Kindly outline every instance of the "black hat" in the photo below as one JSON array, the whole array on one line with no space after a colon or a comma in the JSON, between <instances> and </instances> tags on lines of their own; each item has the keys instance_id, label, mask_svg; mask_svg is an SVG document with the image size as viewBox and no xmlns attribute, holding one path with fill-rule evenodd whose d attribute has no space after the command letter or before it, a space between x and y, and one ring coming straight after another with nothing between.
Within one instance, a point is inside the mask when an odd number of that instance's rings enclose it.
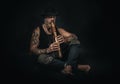
<instances>
[{"instance_id":1,"label":"black hat","mask_svg":"<svg viewBox=\"0 0 120 84\"><path fill-rule=\"evenodd\" d=\"M58 10L57 12L55 8L49 8L47 9L42 12L42 16L45 17L54 16L58 16Z\"/></svg>"}]
</instances>

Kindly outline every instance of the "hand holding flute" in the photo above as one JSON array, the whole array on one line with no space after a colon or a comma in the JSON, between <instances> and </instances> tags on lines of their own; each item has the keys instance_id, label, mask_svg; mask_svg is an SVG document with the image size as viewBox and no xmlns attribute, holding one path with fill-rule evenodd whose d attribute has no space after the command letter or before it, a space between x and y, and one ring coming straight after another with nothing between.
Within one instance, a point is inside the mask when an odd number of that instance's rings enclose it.
<instances>
[{"instance_id":1,"label":"hand holding flute","mask_svg":"<svg viewBox=\"0 0 120 84\"><path fill-rule=\"evenodd\" d=\"M49 49L51 52L54 51L58 51L59 57L60 59L62 56L61 49L60 48L60 44L64 42L64 37L61 35L57 35L56 28L53 20L51 24L53 34L54 42L50 45Z\"/></svg>"}]
</instances>

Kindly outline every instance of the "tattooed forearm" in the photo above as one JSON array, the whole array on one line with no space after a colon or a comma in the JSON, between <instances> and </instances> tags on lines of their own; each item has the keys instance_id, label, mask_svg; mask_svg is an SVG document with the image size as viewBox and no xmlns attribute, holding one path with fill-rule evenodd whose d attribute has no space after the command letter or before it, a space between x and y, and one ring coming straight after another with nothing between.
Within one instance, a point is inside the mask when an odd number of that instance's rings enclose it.
<instances>
[{"instance_id":1,"label":"tattooed forearm","mask_svg":"<svg viewBox=\"0 0 120 84\"><path fill-rule=\"evenodd\" d=\"M47 49L41 49L35 48L31 51L35 54L38 55L47 53Z\"/></svg>"},{"instance_id":2,"label":"tattooed forearm","mask_svg":"<svg viewBox=\"0 0 120 84\"><path fill-rule=\"evenodd\" d=\"M40 49L38 48L39 44L40 31L38 27L33 33L32 35L31 42L30 49L33 54L39 55L45 53L47 53L47 49Z\"/></svg>"}]
</instances>

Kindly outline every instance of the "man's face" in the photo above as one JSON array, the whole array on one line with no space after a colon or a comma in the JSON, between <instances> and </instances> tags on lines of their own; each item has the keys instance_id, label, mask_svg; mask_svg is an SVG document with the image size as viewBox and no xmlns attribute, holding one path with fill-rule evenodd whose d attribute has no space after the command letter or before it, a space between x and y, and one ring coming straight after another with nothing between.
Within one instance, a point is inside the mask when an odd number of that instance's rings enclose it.
<instances>
[{"instance_id":1,"label":"man's face","mask_svg":"<svg viewBox=\"0 0 120 84\"><path fill-rule=\"evenodd\" d=\"M53 20L55 23L56 17L54 16L51 16L47 17L44 19L44 23L46 24L50 24Z\"/></svg>"}]
</instances>

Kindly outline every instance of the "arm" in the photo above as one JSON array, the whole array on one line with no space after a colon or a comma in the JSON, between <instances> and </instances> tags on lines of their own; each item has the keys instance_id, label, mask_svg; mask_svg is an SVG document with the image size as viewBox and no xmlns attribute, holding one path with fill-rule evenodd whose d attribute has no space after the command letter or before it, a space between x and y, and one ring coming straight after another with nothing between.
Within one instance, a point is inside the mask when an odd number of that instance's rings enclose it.
<instances>
[{"instance_id":1,"label":"arm","mask_svg":"<svg viewBox=\"0 0 120 84\"><path fill-rule=\"evenodd\" d=\"M30 43L30 52L32 52L34 54L38 55L42 54L47 53L47 49L40 49L38 48L39 44L40 32L40 28L38 27L33 31Z\"/></svg>"},{"instance_id":2,"label":"arm","mask_svg":"<svg viewBox=\"0 0 120 84\"><path fill-rule=\"evenodd\" d=\"M66 42L70 42L74 40L76 40L77 43L80 43L80 41L78 41L78 37L74 34L67 31L62 28L59 28L58 30L60 34L64 37L65 41Z\"/></svg>"}]
</instances>

